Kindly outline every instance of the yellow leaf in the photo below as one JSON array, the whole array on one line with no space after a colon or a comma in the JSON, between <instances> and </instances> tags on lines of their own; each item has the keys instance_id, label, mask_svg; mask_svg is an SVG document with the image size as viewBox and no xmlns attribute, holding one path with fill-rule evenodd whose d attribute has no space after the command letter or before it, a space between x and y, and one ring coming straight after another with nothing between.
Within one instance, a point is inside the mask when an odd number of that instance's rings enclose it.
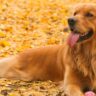
<instances>
[{"instance_id":1,"label":"yellow leaf","mask_svg":"<svg viewBox=\"0 0 96 96\"><path fill-rule=\"evenodd\" d=\"M57 39L53 37L53 38L48 39L47 43L48 45L51 44L57 44L59 41Z\"/></svg>"},{"instance_id":2,"label":"yellow leaf","mask_svg":"<svg viewBox=\"0 0 96 96\"><path fill-rule=\"evenodd\" d=\"M35 39L39 37L39 34L38 33L34 33L33 35L32 33L32 37Z\"/></svg>"},{"instance_id":3,"label":"yellow leaf","mask_svg":"<svg viewBox=\"0 0 96 96\"><path fill-rule=\"evenodd\" d=\"M6 36L1 30L0 33L0 37L5 37Z\"/></svg>"},{"instance_id":4,"label":"yellow leaf","mask_svg":"<svg viewBox=\"0 0 96 96\"><path fill-rule=\"evenodd\" d=\"M43 23L48 23L48 18L42 18L41 21Z\"/></svg>"},{"instance_id":5,"label":"yellow leaf","mask_svg":"<svg viewBox=\"0 0 96 96\"><path fill-rule=\"evenodd\" d=\"M10 43L4 40L0 41L0 46L4 47L9 46L10 46Z\"/></svg>"},{"instance_id":6,"label":"yellow leaf","mask_svg":"<svg viewBox=\"0 0 96 96\"><path fill-rule=\"evenodd\" d=\"M5 29L6 32L8 32L12 33L12 27L11 26L7 26Z\"/></svg>"}]
</instances>

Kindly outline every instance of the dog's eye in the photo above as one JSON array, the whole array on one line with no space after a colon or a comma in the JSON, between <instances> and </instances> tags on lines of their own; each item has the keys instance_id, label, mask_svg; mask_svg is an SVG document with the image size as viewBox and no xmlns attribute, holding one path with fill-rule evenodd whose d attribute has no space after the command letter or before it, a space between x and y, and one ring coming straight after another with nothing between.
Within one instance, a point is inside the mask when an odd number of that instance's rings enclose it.
<instances>
[{"instance_id":1,"label":"dog's eye","mask_svg":"<svg viewBox=\"0 0 96 96\"><path fill-rule=\"evenodd\" d=\"M88 13L85 14L86 17L93 17L94 15L93 14L88 12Z\"/></svg>"},{"instance_id":2,"label":"dog's eye","mask_svg":"<svg viewBox=\"0 0 96 96\"><path fill-rule=\"evenodd\" d=\"M78 12L74 12L74 17L77 13Z\"/></svg>"}]
</instances>

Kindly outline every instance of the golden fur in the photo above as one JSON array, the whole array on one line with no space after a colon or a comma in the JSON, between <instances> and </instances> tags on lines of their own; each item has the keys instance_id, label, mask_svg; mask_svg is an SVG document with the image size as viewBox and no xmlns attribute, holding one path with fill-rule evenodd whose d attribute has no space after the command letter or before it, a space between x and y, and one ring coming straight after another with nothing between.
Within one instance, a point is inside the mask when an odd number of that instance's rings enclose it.
<instances>
[{"instance_id":1,"label":"golden fur","mask_svg":"<svg viewBox=\"0 0 96 96\"><path fill-rule=\"evenodd\" d=\"M71 17L74 18L78 21L76 24L76 28L79 30L80 34L85 34L89 29L90 27L93 31L93 35L89 38L83 41L79 42L72 47L72 49L65 41L65 44L61 45L56 45L45 47L33 49L30 49L24 52L12 57L5 58L0 61L0 77L4 77L6 78L23 80L27 81L32 80L48 80L57 81L55 82L63 81L62 83L63 89L66 95L69 96L84 96L84 91L91 90L95 91L96 89L96 5L94 4L82 4L75 8L74 15ZM87 13L91 13L93 15L91 16L86 16Z\"/></svg>"}]
</instances>

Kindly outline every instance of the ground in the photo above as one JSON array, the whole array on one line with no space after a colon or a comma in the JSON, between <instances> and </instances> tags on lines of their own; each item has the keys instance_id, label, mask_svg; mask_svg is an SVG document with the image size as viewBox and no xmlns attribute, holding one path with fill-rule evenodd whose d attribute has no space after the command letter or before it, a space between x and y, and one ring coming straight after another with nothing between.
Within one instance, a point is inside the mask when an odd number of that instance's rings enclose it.
<instances>
[{"instance_id":1,"label":"ground","mask_svg":"<svg viewBox=\"0 0 96 96\"><path fill-rule=\"evenodd\" d=\"M14 55L26 49L36 47L45 46L55 44L63 44L67 36L69 31L67 25L67 19L68 17L71 13L70 8L71 10L73 6L78 4L79 3L96 2L95 0L0 0L0 58L8 57L9 56ZM50 81L40 82L42 81L27 82L14 80L0 79L0 96L60 96L60 91L58 87L54 82Z\"/></svg>"}]
</instances>

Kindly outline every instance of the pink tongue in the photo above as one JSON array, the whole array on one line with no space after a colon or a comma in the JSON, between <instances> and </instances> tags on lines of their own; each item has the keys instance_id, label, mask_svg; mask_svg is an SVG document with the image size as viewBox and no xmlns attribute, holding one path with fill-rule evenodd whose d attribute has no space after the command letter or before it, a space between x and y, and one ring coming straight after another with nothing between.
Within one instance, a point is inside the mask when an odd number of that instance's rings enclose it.
<instances>
[{"instance_id":1,"label":"pink tongue","mask_svg":"<svg viewBox=\"0 0 96 96\"><path fill-rule=\"evenodd\" d=\"M68 38L68 42L67 42L71 48L72 47L76 44L76 43L78 40L80 35L78 34L74 34L76 33L71 32Z\"/></svg>"}]
</instances>

